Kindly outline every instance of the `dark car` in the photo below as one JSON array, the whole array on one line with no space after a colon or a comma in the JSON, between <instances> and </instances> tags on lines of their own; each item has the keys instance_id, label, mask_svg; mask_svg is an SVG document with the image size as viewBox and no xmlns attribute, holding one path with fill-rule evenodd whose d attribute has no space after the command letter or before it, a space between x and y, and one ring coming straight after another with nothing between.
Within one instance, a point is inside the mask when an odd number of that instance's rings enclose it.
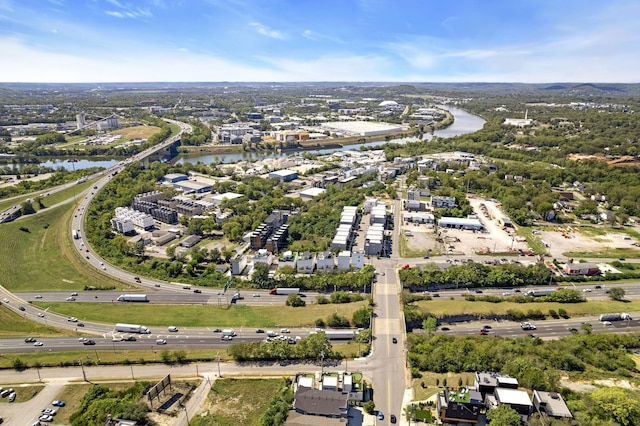
<instances>
[{"instance_id":1,"label":"dark car","mask_svg":"<svg viewBox=\"0 0 640 426\"><path fill-rule=\"evenodd\" d=\"M28 343L31 343L36 341L36 339L32 337L27 337L29 338L25 338L24 341Z\"/></svg>"},{"instance_id":2,"label":"dark car","mask_svg":"<svg viewBox=\"0 0 640 426\"><path fill-rule=\"evenodd\" d=\"M264 333L266 332L262 329L256 329L256 333Z\"/></svg>"},{"instance_id":3,"label":"dark car","mask_svg":"<svg viewBox=\"0 0 640 426\"><path fill-rule=\"evenodd\" d=\"M522 291L519 289L514 289L514 292L519 293Z\"/></svg>"},{"instance_id":4,"label":"dark car","mask_svg":"<svg viewBox=\"0 0 640 426\"><path fill-rule=\"evenodd\" d=\"M578 329L574 327L570 327L568 330L573 333L578 333Z\"/></svg>"},{"instance_id":5,"label":"dark car","mask_svg":"<svg viewBox=\"0 0 640 426\"><path fill-rule=\"evenodd\" d=\"M123 337L123 341L135 341L137 340L136 337L132 336L128 336L124 338Z\"/></svg>"},{"instance_id":6,"label":"dark car","mask_svg":"<svg viewBox=\"0 0 640 426\"><path fill-rule=\"evenodd\" d=\"M183 286L183 289L189 290L192 288L189 286Z\"/></svg>"},{"instance_id":7,"label":"dark car","mask_svg":"<svg viewBox=\"0 0 640 426\"><path fill-rule=\"evenodd\" d=\"M217 332L215 333L219 332L221 332L223 331L219 328L215 328L214 330L213 328L213 332Z\"/></svg>"},{"instance_id":8,"label":"dark car","mask_svg":"<svg viewBox=\"0 0 640 426\"><path fill-rule=\"evenodd\" d=\"M394 424L398 421L397 420L396 416L392 414L391 416L390 414L390 421L393 425Z\"/></svg>"},{"instance_id":9,"label":"dark car","mask_svg":"<svg viewBox=\"0 0 640 426\"><path fill-rule=\"evenodd\" d=\"M85 327L85 324L83 323L77 323L77 325L76 323L77 327Z\"/></svg>"},{"instance_id":10,"label":"dark car","mask_svg":"<svg viewBox=\"0 0 640 426\"><path fill-rule=\"evenodd\" d=\"M392 338L392 343L397 344L397 338L395 337Z\"/></svg>"},{"instance_id":11,"label":"dark car","mask_svg":"<svg viewBox=\"0 0 640 426\"><path fill-rule=\"evenodd\" d=\"M480 330L479 334L482 335L488 335L488 331L484 329L483 329L481 330Z\"/></svg>"},{"instance_id":12,"label":"dark car","mask_svg":"<svg viewBox=\"0 0 640 426\"><path fill-rule=\"evenodd\" d=\"M483 291L479 289L476 289L475 292L476 293L480 294L484 292Z\"/></svg>"},{"instance_id":13,"label":"dark car","mask_svg":"<svg viewBox=\"0 0 640 426\"><path fill-rule=\"evenodd\" d=\"M451 329L448 327L441 327L441 329L439 330L444 331L448 331Z\"/></svg>"},{"instance_id":14,"label":"dark car","mask_svg":"<svg viewBox=\"0 0 640 426\"><path fill-rule=\"evenodd\" d=\"M26 310L24 306L20 306L19 309L21 311L25 311Z\"/></svg>"},{"instance_id":15,"label":"dark car","mask_svg":"<svg viewBox=\"0 0 640 426\"><path fill-rule=\"evenodd\" d=\"M488 325L484 325L483 328L483 329L487 330L492 329L492 326Z\"/></svg>"},{"instance_id":16,"label":"dark car","mask_svg":"<svg viewBox=\"0 0 640 426\"><path fill-rule=\"evenodd\" d=\"M597 289L601 289L603 287L601 285L597 285L593 288Z\"/></svg>"},{"instance_id":17,"label":"dark car","mask_svg":"<svg viewBox=\"0 0 640 426\"><path fill-rule=\"evenodd\" d=\"M82 343L85 345L94 345L97 343L93 340L86 340Z\"/></svg>"},{"instance_id":18,"label":"dark car","mask_svg":"<svg viewBox=\"0 0 640 426\"><path fill-rule=\"evenodd\" d=\"M194 288L193 293L202 293L200 289L195 289Z\"/></svg>"}]
</instances>

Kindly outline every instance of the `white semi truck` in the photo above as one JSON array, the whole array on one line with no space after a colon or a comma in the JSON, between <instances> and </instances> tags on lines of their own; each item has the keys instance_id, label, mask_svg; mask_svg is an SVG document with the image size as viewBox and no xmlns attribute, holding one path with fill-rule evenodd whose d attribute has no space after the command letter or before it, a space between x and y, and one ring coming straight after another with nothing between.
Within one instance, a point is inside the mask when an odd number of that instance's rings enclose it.
<instances>
[{"instance_id":1,"label":"white semi truck","mask_svg":"<svg viewBox=\"0 0 640 426\"><path fill-rule=\"evenodd\" d=\"M146 334L150 334L151 332L146 326L130 324L120 323L119 323L115 325L115 331L119 332L132 333Z\"/></svg>"},{"instance_id":2,"label":"white semi truck","mask_svg":"<svg viewBox=\"0 0 640 426\"><path fill-rule=\"evenodd\" d=\"M613 313L609 314L604 314L600 315L599 319L601 322L606 321L621 321L632 320L630 314L626 313Z\"/></svg>"},{"instance_id":3,"label":"white semi truck","mask_svg":"<svg viewBox=\"0 0 640 426\"><path fill-rule=\"evenodd\" d=\"M296 294L300 294L300 288L274 288L269 291L269 294L274 295L283 295Z\"/></svg>"},{"instance_id":4,"label":"white semi truck","mask_svg":"<svg viewBox=\"0 0 640 426\"><path fill-rule=\"evenodd\" d=\"M318 332L324 333L328 339L333 340L350 340L355 338L360 333L356 330L324 330ZM317 334L316 330L309 333L312 334Z\"/></svg>"},{"instance_id":5,"label":"white semi truck","mask_svg":"<svg viewBox=\"0 0 640 426\"><path fill-rule=\"evenodd\" d=\"M529 290L524 294L527 296L538 297L547 296L557 291L555 290L557 289L535 289L533 290Z\"/></svg>"},{"instance_id":6,"label":"white semi truck","mask_svg":"<svg viewBox=\"0 0 640 426\"><path fill-rule=\"evenodd\" d=\"M149 300L146 294L124 294L119 296L118 296L116 300L120 302L149 302Z\"/></svg>"}]
</instances>

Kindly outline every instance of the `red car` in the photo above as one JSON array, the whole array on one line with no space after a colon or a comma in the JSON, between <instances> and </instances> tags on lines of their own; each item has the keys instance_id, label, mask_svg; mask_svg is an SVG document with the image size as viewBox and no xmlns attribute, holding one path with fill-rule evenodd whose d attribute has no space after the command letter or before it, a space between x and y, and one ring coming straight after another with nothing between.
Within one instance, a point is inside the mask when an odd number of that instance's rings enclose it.
<instances>
[{"instance_id":1,"label":"red car","mask_svg":"<svg viewBox=\"0 0 640 426\"><path fill-rule=\"evenodd\" d=\"M479 334L482 335L488 335L488 331L485 329L481 329L483 330L480 330Z\"/></svg>"}]
</instances>

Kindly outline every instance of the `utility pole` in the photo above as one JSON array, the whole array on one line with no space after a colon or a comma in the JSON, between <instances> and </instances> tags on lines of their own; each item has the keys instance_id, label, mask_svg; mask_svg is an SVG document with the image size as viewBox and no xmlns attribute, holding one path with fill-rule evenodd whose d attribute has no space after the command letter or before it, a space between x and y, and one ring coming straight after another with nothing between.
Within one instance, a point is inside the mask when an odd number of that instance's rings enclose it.
<instances>
[{"instance_id":1,"label":"utility pole","mask_svg":"<svg viewBox=\"0 0 640 426\"><path fill-rule=\"evenodd\" d=\"M83 378L85 382L88 382L82 360L79 360L80 365L82 370Z\"/></svg>"},{"instance_id":2,"label":"utility pole","mask_svg":"<svg viewBox=\"0 0 640 426\"><path fill-rule=\"evenodd\" d=\"M222 377L220 367L220 359L219 350L216 357L217 359L218 373L218 377Z\"/></svg>"}]
</instances>

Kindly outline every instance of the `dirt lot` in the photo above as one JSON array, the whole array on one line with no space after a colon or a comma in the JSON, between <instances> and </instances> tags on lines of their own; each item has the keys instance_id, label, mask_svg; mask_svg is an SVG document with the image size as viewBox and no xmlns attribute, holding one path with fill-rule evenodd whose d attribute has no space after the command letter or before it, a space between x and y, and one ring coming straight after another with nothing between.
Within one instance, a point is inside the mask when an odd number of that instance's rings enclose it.
<instances>
[{"instance_id":1,"label":"dirt lot","mask_svg":"<svg viewBox=\"0 0 640 426\"><path fill-rule=\"evenodd\" d=\"M568 226L562 226L550 231L542 231L540 235L541 239L546 246L552 257L564 257L566 252L575 251L591 251L595 252L618 247L622 247L627 248L631 247L632 240L623 240L623 234L611 232L595 237L590 236L580 232L579 229Z\"/></svg>"}]
</instances>

